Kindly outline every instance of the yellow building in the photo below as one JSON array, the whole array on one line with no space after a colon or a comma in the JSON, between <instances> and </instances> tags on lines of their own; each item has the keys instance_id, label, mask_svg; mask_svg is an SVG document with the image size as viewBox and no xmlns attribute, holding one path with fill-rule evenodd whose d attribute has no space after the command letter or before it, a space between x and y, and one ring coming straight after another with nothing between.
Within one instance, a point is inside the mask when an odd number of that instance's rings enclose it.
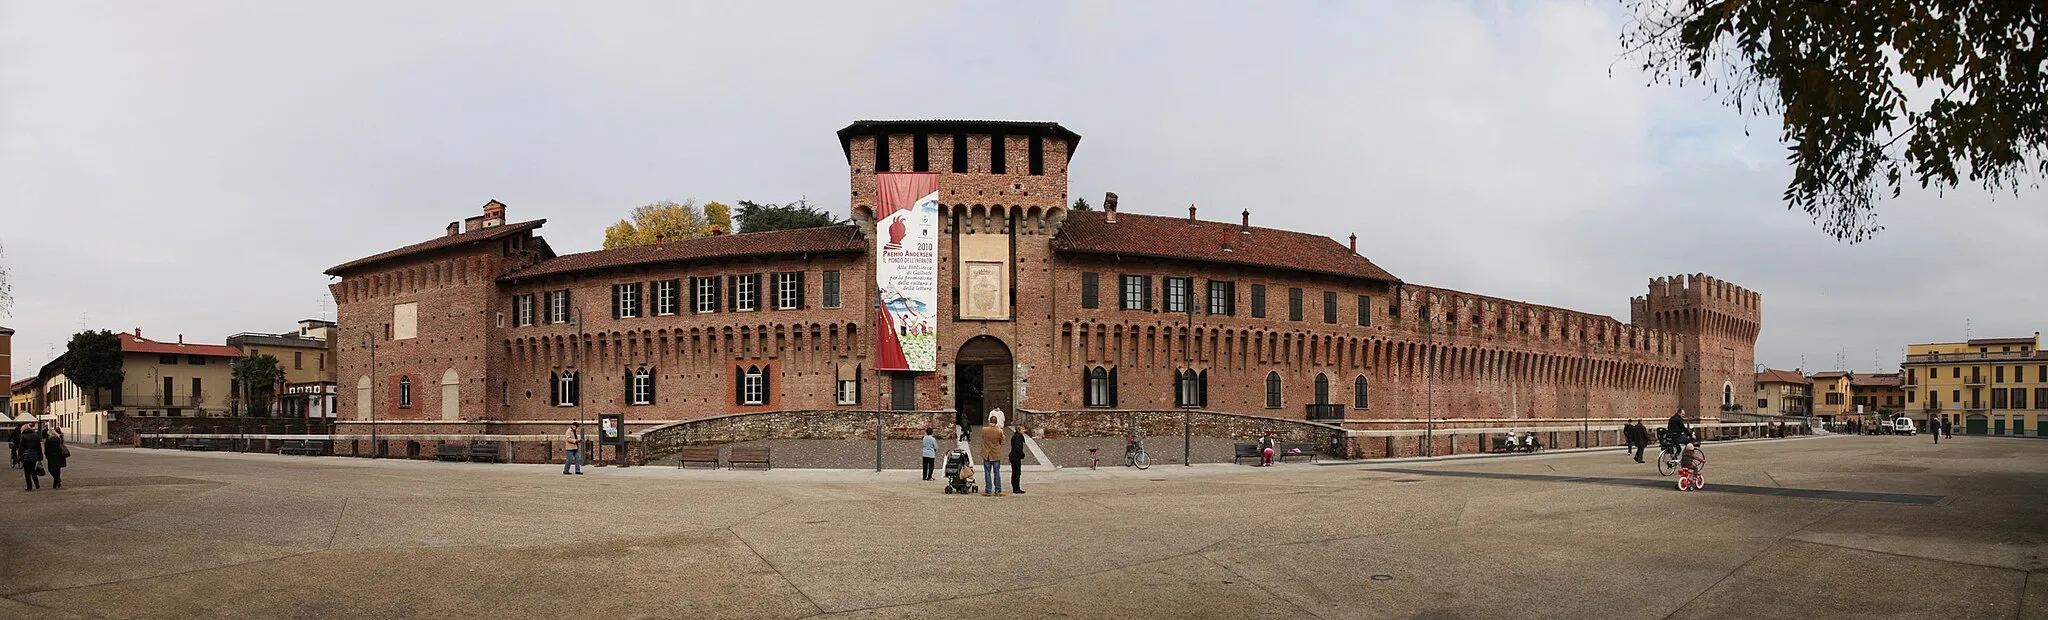
<instances>
[{"instance_id":1,"label":"yellow building","mask_svg":"<svg viewBox=\"0 0 2048 620\"><path fill-rule=\"evenodd\" d=\"M1767 369L1763 372L1756 373L1753 380L1754 394L1757 404L1756 412L1760 414L1795 417L1803 417L1812 413L1811 381L1797 371Z\"/></svg>"},{"instance_id":2,"label":"yellow building","mask_svg":"<svg viewBox=\"0 0 2048 620\"><path fill-rule=\"evenodd\" d=\"M335 338L336 326L334 322L317 319L300 320L296 332L279 334L243 333L229 337L226 344L241 351L244 356L267 354L277 358L285 374L284 384L274 387L275 398L269 403L270 415L293 418L334 418L337 395L336 386Z\"/></svg>"},{"instance_id":3,"label":"yellow building","mask_svg":"<svg viewBox=\"0 0 2048 620\"><path fill-rule=\"evenodd\" d=\"M35 377L28 377L14 383L10 386L10 405L8 410L11 419L19 419L25 415L32 418L38 410L36 400L37 390Z\"/></svg>"},{"instance_id":4,"label":"yellow building","mask_svg":"<svg viewBox=\"0 0 2048 620\"><path fill-rule=\"evenodd\" d=\"M1906 411L1914 418L1947 420L1955 430L1972 434L2009 435L2032 435L2048 437L2048 356L2040 348L2038 331L2031 337L1976 339L1961 342L1908 345L1902 380L1906 398Z\"/></svg>"},{"instance_id":5,"label":"yellow building","mask_svg":"<svg viewBox=\"0 0 2048 620\"><path fill-rule=\"evenodd\" d=\"M1854 375L1845 371L1826 371L1811 375L1811 400L1814 414L1823 423L1845 422L1857 413L1852 400Z\"/></svg>"}]
</instances>

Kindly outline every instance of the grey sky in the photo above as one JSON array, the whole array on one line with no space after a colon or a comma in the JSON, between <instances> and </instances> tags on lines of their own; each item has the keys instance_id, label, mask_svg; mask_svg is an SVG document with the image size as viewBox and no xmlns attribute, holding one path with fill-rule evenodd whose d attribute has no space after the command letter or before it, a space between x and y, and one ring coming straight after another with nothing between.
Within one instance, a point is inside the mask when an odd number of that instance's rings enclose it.
<instances>
[{"instance_id":1,"label":"grey sky","mask_svg":"<svg viewBox=\"0 0 2048 620\"><path fill-rule=\"evenodd\" d=\"M1406 280L1626 317L1628 300L1654 276L1703 271L1763 293L1767 312L1758 361L1820 370L1844 350L1851 370L1893 369L1904 343L1962 338L1967 316L1977 336L2031 334L2048 321L2037 270L2048 255L2048 194L1916 193L1883 204L1881 237L1855 246L1835 242L1777 200L1787 174L1773 119L1744 119L1700 89L1652 88L1618 52L1621 12L1612 2L1080 3L426 3L61 3L0 0L0 239L15 282L16 373L33 372L86 318L89 326L217 343L236 331L282 330L318 311L330 265L427 238L496 197L515 219L548 218L544 233L560 253L596 248L603 227L636 205L663 199L810 201L844 212L847 175L832 132L857 118L978 118L1059 121L1084 136L1070 175L1076 197L1118 191L1125 209L1178 216L1192 201L1207 219L1230 219L1248 207L1256 224L1360 238L1361 251Z\"/></svg>"}]
</instances>

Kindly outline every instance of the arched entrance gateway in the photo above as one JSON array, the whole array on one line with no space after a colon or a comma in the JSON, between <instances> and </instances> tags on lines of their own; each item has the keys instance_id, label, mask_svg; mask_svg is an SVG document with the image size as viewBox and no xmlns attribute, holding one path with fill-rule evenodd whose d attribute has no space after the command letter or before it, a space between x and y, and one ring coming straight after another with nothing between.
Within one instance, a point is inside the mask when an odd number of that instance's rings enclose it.
<instances>
[{"instance_id":1,"label":"arched entrance gateway","mask_svg":"<svg viewBox=\"0 0 2048 620\"><path fill-rule=\"evenodd\" d=\"M954 359L954 406L967 426L980 426L991 409L1002 408L1012 421L1016 421L1012 399L1013 393L1014 361L1008 346L996 337L984 335L971 338L959 350Z\"/></svg>"}]
</instances>

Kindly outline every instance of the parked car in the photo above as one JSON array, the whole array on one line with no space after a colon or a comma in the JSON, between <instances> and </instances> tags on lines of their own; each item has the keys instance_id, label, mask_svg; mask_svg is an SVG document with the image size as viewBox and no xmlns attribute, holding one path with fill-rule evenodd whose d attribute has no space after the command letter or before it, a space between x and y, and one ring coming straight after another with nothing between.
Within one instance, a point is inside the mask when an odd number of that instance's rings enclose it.
<instances>
[{"instance_id":1,"label":"parked car","mask_svg":"<svg viewBox=\"0 0 2048 620\"><path fill-rule=\"evenodd\" d=\"M1890 425L1891 430L1893 434L1909 435L1917 435L1917 427L1912 419L1904 417L1900 417L1893 420Z\"/></svg>"}]
</instances>

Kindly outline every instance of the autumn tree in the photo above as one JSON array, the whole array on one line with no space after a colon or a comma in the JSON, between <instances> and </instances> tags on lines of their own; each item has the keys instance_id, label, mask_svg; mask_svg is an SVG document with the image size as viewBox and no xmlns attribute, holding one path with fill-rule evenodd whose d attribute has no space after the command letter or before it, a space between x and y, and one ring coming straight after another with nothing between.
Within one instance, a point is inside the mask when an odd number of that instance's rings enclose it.
<instances>
[{"instance_id":1,"label":"autumn tree","mask_svg":"<svg viewBox=\"0 0 2048 620\"><path fill-rule=\"evenodd\" d=\"M812 207L804 199L784 205L777 205L770 203L755 203L751 201L739 201L736 215L740 221L740 232L755 232L809 228L840 225L846 222L822 210Z\"/></svg>"},{"instance_id":2,"label":"autumn tree","mask_svg":"<svg viewBox=\"0 0 2048 620\"><path fill-rule=\"evenodd\" d=\"M714 201L704 205L702 209L707 225L710 229L729 233L735 232L732 225L732 206Z\"/></svg>"},{"instance_id":3,"label":"autumn tree","mask_svg":"<svg viewBox=\"0 0 2048 620\"><path fill-rule=\"evenodd\" d=\"M1854 243L1883 229L1874 223L1875 203L1884 189L1896 198L1907 181L1943 191L1966 181L1992 191L2036 188L2048 165L2048 1L2025 0L1627 0L1633 20L1621 38L1625 53L1639 59L1655 83L1705 83L1743 114L1780 116L1793 176L1783 195L1788 207L1808 213L1829 235Z\"/></svg>"},{"instance_id":4,"label":"autumn tree","mask_svg":"<svg viewBox=\"0 0 2048 620\"><path fill-rule=\"evenodd\" d=\"M630 213L630 219L622 220L606 228L603 248L612 249L657 243L664 240L681 240L706 235L709 231L705 215L693 199L682 202L664 201L637 207ZM717 203L711 203L720 207L725 207Z\"/></svg>"}]
</instances>

